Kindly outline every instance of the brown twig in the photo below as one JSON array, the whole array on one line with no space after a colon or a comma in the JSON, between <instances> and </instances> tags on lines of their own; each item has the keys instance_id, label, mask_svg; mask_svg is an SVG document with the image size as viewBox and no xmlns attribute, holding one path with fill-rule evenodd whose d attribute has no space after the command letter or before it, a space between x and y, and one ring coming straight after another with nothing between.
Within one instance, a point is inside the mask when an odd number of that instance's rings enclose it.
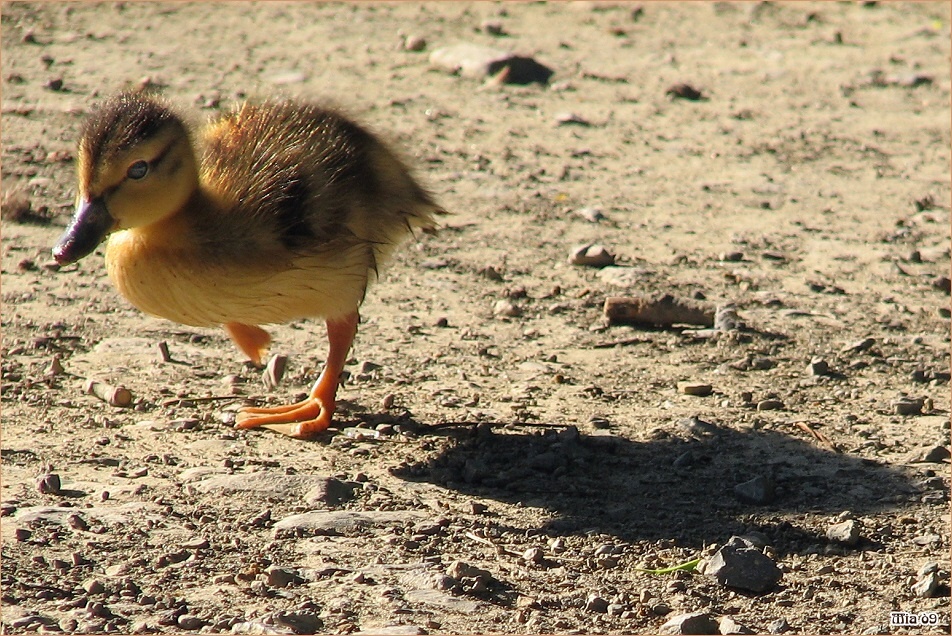
<instances>
[{"instance_id":1,"label":"brown twig","mask_svg":"<svg viewBox=\"0 0 952 636\"><path fill-rule=\"evenodd\" d=\"M809 423L802 421L797 421L792 423L805 432L809 434L822 445L835 452L840 453L839 449L826 435L812 427Z\"/></svg>"}]
</instances>

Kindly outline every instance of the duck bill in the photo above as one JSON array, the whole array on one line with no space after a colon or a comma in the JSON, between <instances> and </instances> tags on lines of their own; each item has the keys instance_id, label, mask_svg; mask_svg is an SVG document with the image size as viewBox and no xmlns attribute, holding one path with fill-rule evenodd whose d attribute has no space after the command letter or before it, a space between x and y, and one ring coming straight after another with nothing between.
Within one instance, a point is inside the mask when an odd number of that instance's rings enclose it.
<instances>
[{"instance_id":1,"label":"duck bill","mask_svg":"<svg viewBox=\"0 0 952 636\"><path fill-rule=\"evenodd\" d=\"M102 198L97 198L90 200L81 200L68 227L53 249L53 256L56 262L62 265L75 262L92 253L115 226L115 220L110 214Z\"/></svg>"}]
</instances>

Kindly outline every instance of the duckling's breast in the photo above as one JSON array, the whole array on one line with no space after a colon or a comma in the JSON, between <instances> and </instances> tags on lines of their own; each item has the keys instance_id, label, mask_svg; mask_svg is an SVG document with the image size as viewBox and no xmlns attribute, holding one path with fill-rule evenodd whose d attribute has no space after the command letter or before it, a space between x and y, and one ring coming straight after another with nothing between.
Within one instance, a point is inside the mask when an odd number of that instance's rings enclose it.
<instances>
[{"instance_id":1,"label":"duckling's breast","mask_svg":"<svg viewBox=\"0 0 952 636\"><path fill-rule=\"evenodd\" d=\"M108 275L122 295L143 312L191 326L206 327L231 322L256 325L282 322L307 317L333 318L354 311L363 298L371 271L372 257L366 244L330 245L328 250L299 256L282 253L254 252L228 258L165 240L160 236L152 236L146 227L116 233L112 236L105 251Z\"/></svg>"}]
</instances>

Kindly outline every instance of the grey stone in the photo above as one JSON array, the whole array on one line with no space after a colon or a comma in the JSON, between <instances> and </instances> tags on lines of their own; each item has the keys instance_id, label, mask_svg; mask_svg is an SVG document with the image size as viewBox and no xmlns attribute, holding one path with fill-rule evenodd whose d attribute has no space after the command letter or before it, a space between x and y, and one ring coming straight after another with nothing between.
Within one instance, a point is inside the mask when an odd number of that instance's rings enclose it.
<instances>
[{"instance_id":1,"label":"grey stone","mask_svg":"<svg viewBox=\"0 0 952 636\"><path fill-rule=\"evenodd\" d=\"M932 598L936 596L940 583L938 572L931 572L921 577L916 583L911 586L911 589L915 595L921 598Z\"/></svg>"},{"instance_id":2,"label":"grey stone","mask_svg":"<svg viewBox=\"0 0 952 636\"><path fill-rule=\"evenodd\" d=\"M275 538L284 538L300 536L353 535L368 527L400 525L416 522L426 517L423 513L412 511L367 511L363 512L341 511L315 511L286 517L277 522L273 528Z\"/></svg>"},{"instance_id":3,"label":"grey stone","mask_svg":"<svg viewBox=\"0 0 952 636\"><path fill-rule=\"evenodd\" d=\"M733 492L738 499L745 503L761 505L769 503L773 501L775 497L775 484L771 478L764 476L758 476L734 486Z\"/></svg>"},{"instance_id":4,"label":"grey stone","mask_svg":"<svg viewBox=\"0 0 952 636\"><path fill-rule=\"evenodd\" d=\"M306 581L298 572L295 568L282 567L271 565L265 571L267 578L267 584L271 587L282 588L294 585L300 585Z\"/></svg>"},{"instance_id":5,"label":"grey stone","mask_svg":"<svg viewBox=\"0 0 952 636\"><path fill-rule=\"evenodd\" d=\"M856 520L849 519L833 525L828 528L826 534L828 539L850 546L856 545L860 537L860 527Z\"/></svg>"},{"instance_id":6,"label":"grey stone","mask_svg":"<svg viewBox=\"0 0 952 636\"><path fill-rule=\"evenodd\" d=\"M734 535L711 559L704 568L704 574L713 578L721 585L758 593L764 592L775 586L782 577L782 573L773 560L766 556L749 540Z\"/></svg>"},{"instance_id":7,"label":"grey stone","mask_svg":"<svg viewBox=\"0 0 952 636\"><path fill-rule=\"evenodd\" d=\"M479 606L477 602L463 599L455 597L445 592L429 589L417 589L415 590L408 590L404 595L404 599L410 603L419 603L438 608L442 610L448 610L467 614L476 611Z\"/></svg>"},{"instance_id":8,"label":"grey stone","mask_svg":"<svg viewBox=\"0 0 952 636\"><path fill-rule=\"evenodd\" d=\"M176 623L179 628L190 631L199 630L207 623L204 620L197 616L192 614L182 614L177 618Z\"/></svg>"},{"instance_id":9,"label":"grey stone","mask_svg":"<svg viewBox=\"0 0 952 636\"><path fill-rule=\"evenodd\" d=\"M291 629L294 634L313 634L319 632L323 626L323 621L316 612L309 610L299 610L295 611L279 611L274 613L271 617L271 622L277 625Z\"/></svg>"},{"instance_id":10,"label":"grey stone","mask_svg":"<svg viewBox=\"0 0 952 636\"><path fill-rule=\"evenodd\" d=\"M591 594L586 598L585 609L588 611L598 613L606 613L608 609L609 604L607 600L595 594Z\"/></svg>"},{"instance_id":11,"label":"grey stone","mask_svg":"<svg viewBox=\"0 0 952 636\"><path fill-rule=\"evenodd\" d=\"M871 348L876 342L874 338L865 338L865 339L854 342L844 346L841 350L842 353L853 352L853 353L865 351Z\"/></svg>"},{"instance_id":12,"label":"grey stone","mask_svg":"<svg viewBox=\"0 0 952 636\"><path fill-rule=\"evenodd\" d=\"M192 484L195 490L201 493L209 493L217 491L248 492L261 494L276 499L283 499L294 498L326 479L319 476L303 475L289 475L282 472L266 470L249 473L239 473L227 475L214 475Z\"/></svg>"},{"instance_id":13,"label":"grey stone","mask_svg":"<svg viewBox=\"0 0 952 636\"><path fill-rule=\"evenodd\" d=\"M615 261L615 256L608 251L604 246L597 244L584 244L576 247L571 250L569 258L570 264L587 266L599 268L614 265Z\"/></svg>"},{"instance_id":14,"label":"grey stone","mask_svg":"<svg viewBox=\"0 0 952 636\"><path fill-rule=\"evenodd\" d=\"M736 306L732 303L728 303L717 307L715 311L714 322L713 326L715 331L729 331L744 330L747 326L739 317Z\"/></svg>"},{"instance_id":15,"label":"grey stone","mask_svg":"<svg viewBox=\"0 0 952 636\"><path fill-rule=\"evenodd\" d=\"M938 571L939 567L938 563L934 561L924 563L917 572L917 576L920 578L924 577L927 575Z\"/></svg>"},{"instance_id":16,"label":"grey stone","mask_svg":"<svg viewBox=\"0 0 952 636\"><path fill-rule=\"evenodd\" d=\"M904 396L892 402L892 406L896 414L905 416L922 414L922 410L925 403L923 397L915 398Z\"/></svg>"},{"instance_id":17,"label":"grey stone","mask_svg":"<svg viewBox=\"0 0 952 636\"><path fill-rule=\"evenodd\" d=\"M476 578L481 577L491 579L492 575L489 571L471 565L463 561L455 560L447 567L446 574L454 579L461 580L464 578Z\"/></svg>"},{"instance_id":18,"label":"grey stone","mask_svg":"<svg viewBox=\"0 0 952 636\"><path fill-rule=\"evenodd\" d=\"M585 220L592 223L596 223L605 219L606 218L599 207L586 207L577 211L578 215Z\"/></svg>"},{"instance_id":19,"label":"grey stone","mask_svg":"<svg viewBox=\"0 0 952 636\"><path fill-rule=\"evenodd\" d=\"M82 586L88 595L96 595L104 593L106 590L105 586L100 579L94 578L89 578L83 582Z\"/></svg>"},{"instance_id":20,"label":"grey stone","mask_svg":"<svg viewBox=\"0 0 952 636\"><path fill-rule=\"evenodd\" d=\"M677 389L679 393L692 396L704 397L713 394L713 386L709 384L689 381L677 382Z\"/></svg>"},{"instance_id":21,"label":"grey stone","mask_svg":"<svg viewBox=\"0 0 952 636\"><path fill-rule=\"evenodd\" d=\"M807 374L815 376L823 376L829 374L830 369L827 361L820 357L814 357L807 366Z\"/></svg>"},{"instance_id":22,"label":"grey stone","mask_svg":"<svg viewBox=\"0 0 952 636\"><path fill-rule=\"evenodd\" d=\"M327 478L322 480L314 486L305 494L304 499L307 504L312 505L319 503L323 503L330 506L336 506L353 499L355 490L359 487L359 483L342 481L335 478Z\"/></svg>"},{"instance_id":23,"label":"grey stone","mask_svg":"<svg viewBox=\"0 0 952 636\"><path fill-rule=\"evenodd\" d=\"M55 473L47 473L36 477L36 485L37 491L41 494L51 494L55 495L61 493L61 480L59 475Z\"/></svg>"},{"instance_id":24,"label":"grey stone","mask_svg":"<svg viewBox=\"0 0 952 636\"><path fill-rule=\"evenodd\" d=\"M925 450L919 461L930 463L942 463L951 458L952 454L947 447L942 445L938 445Z\"/></svg>"},{"instance_id":25,"label":"grey stone","mask_svg":"<svg viewBox=\"0 0 952 636\"><path fill-rule=\"evenodd\" d=\"M155 504L147 502L131 502L115 507L104 508L94 507L81 509L84 516L99 523L120 525L128 523L133 520L140 522L150 520L158 522L162 519L159 507ZM17 521L25 524L36 522L43 524L68 525L70 517L76 514L78 508L51 506L31 506L18 509L14 516Z\"/></svg>"},{"instance_id":26,"label":"grey stone","mask_svg":"<svg viewBox=\"0 0 952 636\"><path fill-rule=\"evenodd\" d=\"M746 634L754 634L753 630L735 621L729 616L722 616L718 622L718 632L723 635Z\"/></svg>"},{"instance_id":27,"label":"grey stone","mask_svg":"<svg viewBox=\"0 0 952 636\"><path fill-rule=\"evenodd\" d=\"M790 630L790 626L786 619L782 618L772 621L768 626L768 632L772 634L782 634Z\"/></svg>"}]
</instances>

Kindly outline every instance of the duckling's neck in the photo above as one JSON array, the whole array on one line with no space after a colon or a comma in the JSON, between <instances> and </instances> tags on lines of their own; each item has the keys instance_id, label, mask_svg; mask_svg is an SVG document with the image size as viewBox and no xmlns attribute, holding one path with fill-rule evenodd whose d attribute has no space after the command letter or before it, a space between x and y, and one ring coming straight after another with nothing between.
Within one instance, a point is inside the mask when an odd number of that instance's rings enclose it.
<instances>
[{"instance_id":1,"label":"duckling's neck","mask_svg":"<svg viewBox=\"0 0 952 636\"><path fill-rule=\"evenodd\" d=\"M157 247L163 245L170 249L194 246L196 238L205 234L204 230L214 224L212 220L220 204L213 194L196 182L195 188L178 210L154 223L130 230L138 239Z\"/></svg>"}]
</instances>

